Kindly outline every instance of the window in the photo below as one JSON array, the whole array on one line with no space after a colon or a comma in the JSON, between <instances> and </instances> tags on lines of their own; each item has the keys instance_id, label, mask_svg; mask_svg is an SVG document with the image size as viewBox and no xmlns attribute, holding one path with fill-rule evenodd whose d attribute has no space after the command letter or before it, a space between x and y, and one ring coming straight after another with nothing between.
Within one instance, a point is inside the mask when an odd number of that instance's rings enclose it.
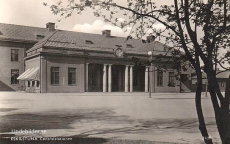
<instances>
[{"instance_id":1,"label":"window","mask_svg":"<svg viewBox=\"0 0 230 144\"><path fill-rule=\"evenodd\" d=\"M17 79L19 76L19 70L17 69L12 69L11 72L11 84L19 84L19 80Z\"/></svg>"},{"instance_id":2,"label":"window","mask_svg":"<svg viewBox=\"0 0 230 144\"><path fill-rule=\"evenodd\" d=\"M126 47L129 48L135 48L130 44L126 44Z\"/></svg>"},{"instance_id":3,"label":"window","mask_svg":"<svg viewBox=\"0 0 230 144\"><path fill-rule=\"evenodd\" d=\"M163 86L163 71L157 71L157 86Z\"/></svg>"},{"instance_id":4,"label":"window","mask_svg":"<svg viewBox=\"0 0 230 144\"><path fill-rule=\"evenodd\" d=\"M75 85L76 83L76 68L68 68L68 84L71 85Z\"/></svg>"},{"instance_id":5,"label":"window","mask_svg":"<svg viewBox=\"0 0 230 144\"><path fill-rule=\"evenodd\" d=\"M11 61L18 61L19 50L17 49L11 49Z\"/></svg>"},{"instance_id":6,"label":"window","mask_svg":"<svg viewBox=\"0 0 230 144\"><path fill-rule=\"evenodd\" d=\"M36 35L37 37L37 39L42 39L46 36L42 35Z\"/></svg>"},{"instance_id":7,"label":"window","mask_svg":"<svg viewBox=\"0 0 230 144\"><path fill-rule=\"evenodd\" d=\"M174 72L169 72L169 85L174 85Z\"/></svg>"},{"instance_id":8,"label":"window","mask_svg":"<svg viewBox=\"0 0 230 144\"><path fill-rule=\"evenodd\" d=\"M116 47L121 48L123 46L121 45L115 45Z\"/></svg>"},{"instance_id":9,"label":"window","mask_svg":"<svg viewBox=\"0 0 230 144\"><path fill-rule=\"evenodd\" d=\"M221 87L224 87L225 83L224 85L224 82L221 82Z\"/></svg>"},{"instance_id":10,"label":"window","mask_svg":"<svg viewBox=\"0 0 230 144\"><path fill-rule=\"evenodd\" d=\"M93 42L89 40L85 40L85 43L88 44L95 44Z\"/></svg>"},{"instance_id":11,"label":"window","mask_svg":"<svg viewBox=\"0 0 230 144\"><path fill-rule=\"evenodd\" d=\"M59 83L59 67L51 67L51 85L58 85Z\"/></svg>"}]
</instances>

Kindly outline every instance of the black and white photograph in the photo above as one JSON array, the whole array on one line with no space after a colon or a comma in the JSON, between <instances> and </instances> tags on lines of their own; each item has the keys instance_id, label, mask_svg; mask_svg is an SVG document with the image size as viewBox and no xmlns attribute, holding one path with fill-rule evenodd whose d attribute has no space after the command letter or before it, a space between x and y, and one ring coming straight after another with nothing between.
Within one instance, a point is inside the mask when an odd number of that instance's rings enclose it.
<instances>
[{"instance_id":1,"label":"black and white photograph","mask_svg":"<svg viewBox=\"0 0 230 144\"><path fill-rule=\"evenodd\" d=\"M230 0L0 0L0 144L230 144Z\"/></svg>"}]
</instances>

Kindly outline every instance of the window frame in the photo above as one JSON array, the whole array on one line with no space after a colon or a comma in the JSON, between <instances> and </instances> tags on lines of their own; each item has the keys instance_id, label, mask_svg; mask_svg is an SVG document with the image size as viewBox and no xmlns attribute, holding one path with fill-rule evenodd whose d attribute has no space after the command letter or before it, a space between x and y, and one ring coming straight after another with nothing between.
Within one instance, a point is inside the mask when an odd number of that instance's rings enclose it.
<instances>
[{"instance_id":1,"label":"window frame","mask_svg":"<svg viewBox=\"0 0 230 144\"><path fill-rule=\"evenodd\" d=\"M157 86L161 86L159 87L163 86L163 71L162 70L158 70L157 73ZM160 74L162 75L159 75Z\"/></svg>"},{"instance_id":2,"label":"window frame","mask_svg":"<svg viewBox=\"0 0 230 144\"><path fill-rule=\"evenodd\" d=\"M175 85L175 75L174 74L176 73L172 72L169 72L169 82L168 80L170 86L171 85Z\"/></svg>"},{"instance_id":3,"label":"window frame","mask_svg":"<svg viewBox=\"0 0 230 144\"><path fill-rule=\"evenodd\" d=\"M85 40L85 44L94 44L94 42L90 40Z\"/></svg>"},{"instance_id":4,"label":"window frame","mask_svg":"<svg viewBox=\"0 0 230 144\"><path fill-rule=\"evenodd\" d=\"M77 68L73 67L68 67L68 85L70 86L74 86L72 85L76 86L77 84ZM71 72L70 70L72 70L70 69L75 70ZM71 77L72 79L70 79L70 75L71 73ZM73 75L75 78L73 79Z\"/></svg>"},{"instance_id":5,"label":"window frame","mask_svg":"<svg viewBox=\"0 0 230 144\"><path fill-rule=\"evenodd\" d=\"M18 84L19 84L19 80L17 79L19 76L19 69L11 69L11 85ZM13 75L13 71L17 71L17 75Z\"/></svg>"},{"instance_id":6,"label":"window frame","mask_svg":"<svg viewBox=\"0 0 230 144\"><path fill-rule=\"evenodd\" d=\"M50 79L51 81L51 85L55 85L53 86L58 85L60 84L60 67L51 67L51 79Z\"/></svg>"},{"instance_id":7,"label":"window frame","mask_svg":"<svg viewBox=\"0 0 230 144\"><path fill-rule=\"evenodd\" d=\"M19 49L11 49L11 59L12 63L14 60L15 62L19 61Z\"/></svg>"},{"instance_id":8,"label":"window frame","mask_svg":"<svg viewBox=\"0 0 230 144\"><path fill-rule=\"evenodd\" d=\"M132 44L126 44L126 48L134 48Z\"/></svg>"}]
</instances>

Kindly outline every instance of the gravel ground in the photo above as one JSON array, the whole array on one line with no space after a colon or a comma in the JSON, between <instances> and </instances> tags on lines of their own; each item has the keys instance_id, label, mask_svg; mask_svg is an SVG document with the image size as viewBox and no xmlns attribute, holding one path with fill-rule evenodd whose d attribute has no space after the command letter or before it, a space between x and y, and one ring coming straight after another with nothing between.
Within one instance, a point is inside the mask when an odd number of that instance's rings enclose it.
<instances>
[{"instance_id":1,"label":"gravel ground","mask_svg":"<svg viewBox=\"0 0 230 144\"><path fill-rule=\"evenodd\" d=\"M183 94L174 93L172 94L152 94L152 98L149 98L147 93L98 93L82 93L74 94L70 93L64 94L41 94L0 92L0 136L3 137L10 133L14 129L18 130L25 129L46 130L45 134L23 135L17 134L17 136L52 137L66 137L75 138L71 141L11 141L1 139L0 144L25 144L37 143L40 144L126 144L180 144L184 143L189 144L202 144L202 138L198 129L198 125L193 93ZM210 101L210 97L203 96L202 101L204 114L208 130L216 144L220 143L215 123L213 110Z\"/></svg>"}]
</instances>

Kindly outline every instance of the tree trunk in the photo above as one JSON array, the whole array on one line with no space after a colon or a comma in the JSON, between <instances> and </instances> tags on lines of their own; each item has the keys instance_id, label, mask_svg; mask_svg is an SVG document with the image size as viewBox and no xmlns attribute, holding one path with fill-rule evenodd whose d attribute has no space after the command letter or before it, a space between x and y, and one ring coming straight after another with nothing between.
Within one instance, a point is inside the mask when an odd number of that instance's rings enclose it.
<instances>
[{"instance_id":1,"label":"tree trunk","mask_svg":"<svg viewBox=\"0 0 230 144\"><path fill-rule=\"evenodd\" d=\"M225 96L226 104L224 108L223 106L224 116L223 121L225 128L224 126L225 130L224 128L222 143L225 144L229 144L230 142L230 116L229 111L230 113L229 109L230 91L230 75L226 84L225 92Z\"/></svg>"},{"instance_id":2,"label":"tree trunk","mask_svg":"<svg viewBox=\"0 0 230 144\"><path fill-rule=\"evenodd\" d=\"M195 99L196 107L198 118L199 124L199 128L202 135L206 144L213 144L212 141L211 137L210 139L206 128L206 126L203 114L201 101L202 85L202 76L201 72L198 72L197 70L197 86Z\"/></svg>"},{"instance_id":3,"label":"tree trunk","mask_svg":"<svg viewBox=\"0 0 230 144\"><path fill-rule=\"evenodd\" d=\"M212 102L214 109L216 122L220 137L223 144L229 144L230 142L230 138L229 140L230 134L230 122L229 107L230 89L230 79L229 77L227 84L226 82L225 96L223 101L219 103L217 97L217 93L219 90L218 83L216 79L216 76L211 74L212 75L208 75L209 83L209 91L211 96Z\"/></svg>"}]
</instances>

